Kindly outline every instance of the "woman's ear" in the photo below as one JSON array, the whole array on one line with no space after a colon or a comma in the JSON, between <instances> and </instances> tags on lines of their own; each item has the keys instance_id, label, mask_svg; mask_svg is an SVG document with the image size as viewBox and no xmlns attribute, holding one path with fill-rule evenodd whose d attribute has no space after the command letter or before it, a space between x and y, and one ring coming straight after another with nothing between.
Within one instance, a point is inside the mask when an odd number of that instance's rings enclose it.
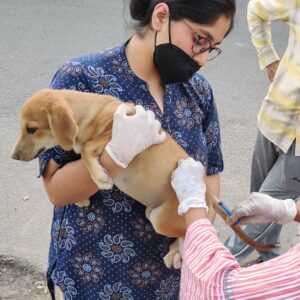
<instances>
[{"instance_id":1,"label":"woman's ear","mask_svg":"<svg viewBox=\"0 0 300 300\"><path fill-rule=\"evenodd\" d=\"M156 5L153 11L152 16L151 22L152 28L155 32L160 31L161 31L164 26L168 23L169 19L169 8L167 4L165 3L160 3Z\"/></svg>"}]
</instances>

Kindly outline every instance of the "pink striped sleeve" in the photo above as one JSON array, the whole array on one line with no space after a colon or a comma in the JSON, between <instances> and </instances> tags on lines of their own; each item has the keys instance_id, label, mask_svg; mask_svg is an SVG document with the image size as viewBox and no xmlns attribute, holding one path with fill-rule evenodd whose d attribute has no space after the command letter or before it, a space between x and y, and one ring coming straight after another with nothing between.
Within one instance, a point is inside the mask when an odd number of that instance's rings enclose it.
<instances>
[{"instance_id":1,"label":"pink striped sleeve","mask_svg":"<svg viewBox=\"0 0 300 300\"><path fill-rule=\"evenodd\" d=\"M300 299L300 243L285 254L269 261L246 268L241 268L238 263L229 251L219 240L215 230L208 220L202 219L192 224L187 231L184 247L183 263L182 270L180 292L180 299L188 300L227 299L240 299L247 300L262 299L287 300Z\"/></svg>"},{"instance_id":2,"label":"pink striped sleeve","mask_svg":"<svg viewBox=\"0 0 300 300\"><path fill-rule=\"evenodd\" d=\"M276 258L263 263L257 264L250 267L232 271L228 276L227 281L227 292L231 299L242 299L246 300L251 299L280 299L284 300L289 299L300 299L300 244L298 244L287 252L287 253Z\"/></svg>"},{"instance_id":3,"label":"pink striped sleeve","mask_svg":"<svg viewBox=\"0 0 300 300\"><path fill-rule=\"evenodd\" d=\"M224 282L227 272L233 269L240 269L239 265L227 248L221 243L214 228L207 219L202 219L192 224L189 228L186 235L184 247L183 263L181 275L181 282L180 299L188 300L189 299L226 299L225 293Z\"/></svg>"}]
</instances>

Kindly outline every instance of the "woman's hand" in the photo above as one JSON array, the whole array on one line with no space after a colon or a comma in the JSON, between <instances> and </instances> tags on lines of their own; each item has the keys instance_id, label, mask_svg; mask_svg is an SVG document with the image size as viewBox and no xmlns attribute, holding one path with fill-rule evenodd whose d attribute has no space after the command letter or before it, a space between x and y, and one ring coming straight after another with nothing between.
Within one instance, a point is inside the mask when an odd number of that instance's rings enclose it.
<instances>
[{"instance_id":1,"label":"woman's hand","mask_svg":"<svg viewBox=\"0 0 300 300\"><path fill-rule=\"evenodd\" d=\"M259 193L251 193L248 199L244 201L235 208L234 213L235 220L239 220L239 224L263 224L267 223L276 222L280 224L283 224L291 222L295 219L297 212L296 203L291 199L281 200L273 198L265 194Z\"/></svg>"},{"instance_id":2,"label":"woman's hand","mask_svg":"<svg viewBox=\"0 0 300 300\"><path fill-rule=\"evenodd\" d=\"M268 77L270 81L270 82L274 82L273 81L274 78L279 65L280 61L276 61L272 63L266 67L268 75Z\"/></svg>"},{"instance_id":3,"label":"woman's hand","mask_svg":"<svg viewBox=\"0 0 300 300\"><path fill-rule=\"evenodd\" d=\"M205 170L204 166L199 162L191 158L183 160L179 160L177 169L172 173L171 184L177 195L177 197L180 203L178 209L178 214L181 215L186 212L191 208L207 208L205 200L205 195L206 187L204 182Z\"/></svg>"},{"instance_id":4,"label":"woman's hand","mask_svg":"<svg viewBox=\"0 0 300 300\"><path fill-rule=\"evenodd\" d=\"M135 156L154 144L162 143L166 137L166 133L161 130L161 125L159 121L155 119L155 114L151 111L147 111L140 105L135 106L136 110L135 114L130 116L126 114L132 110L127 104L121 104L114 114L112 133L112 138L105 148L106 152L109 154L116 164L124 168L130 163Z\"/></svg>"}]
</instances>

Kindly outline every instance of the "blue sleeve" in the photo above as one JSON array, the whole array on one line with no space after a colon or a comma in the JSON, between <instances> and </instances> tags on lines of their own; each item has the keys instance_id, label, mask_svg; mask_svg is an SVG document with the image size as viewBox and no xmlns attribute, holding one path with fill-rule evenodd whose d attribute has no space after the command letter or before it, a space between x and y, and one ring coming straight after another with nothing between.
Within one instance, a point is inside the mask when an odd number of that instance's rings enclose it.
<instances>
[{"instance_id":1,"label":"blue sleeve","mask_svg":"<svg viewBox=\"0 0 300 300\"><path fill-rule=\"evenodd\" d=\"M85 73L84 68L80 62L74 61L68 62L59 69L55 75L49 88L56 89L67 89L83 91L89 91L87 79ZM80 155L77 154L73 151L67 151L63 150L60 146L56 146L53 148L51 148L44 152L39 156L39 176L43 175L48 164L51 159L52 159L61 167L67 163L73 161L80 159Z\"/></svg>"},{"instance_id":2,"label":"blue sleeve","mask_svg":"<svg viewBox=\"0 0 300 300\"><path fill-rule=\"evenodd\" d=\"M43 175L48 164L51 159L52 159L61 167L68 163L69 162L74 161L80 159L80 155L75 153L74 151L67 151L63 150L60 146L56 146L54 147L49 149L42 153L39 157L39 177Z\"/></svg>"},{"instance_id":3,"label":"blue sleeve","mask_svg":"<svg viewBox=\"0 0 300 300\"><path fill-rule=\"evenodd\" d=\"M206 116L203 129L206 139L207 150L208 162L207 171L207 175L217 174L223 171L224 167L223 158L221 148L221 140L220 129L217 110L215 102L211 88L210 87L209 101L210 105L207 107Z\"/></svg>"},{"instance_id":4,"label":"blue sleeve","mask_svg":"<svg viewBox=\"0 0 300 300\"><path fill-rule=\"evenodd\" d=\"M86 69L84 65L80 60L82 59L81 58L75 59L68 62L61 67L57 72L52 80L50 88L58 90L63 89L76 90L84 92L90 92L89 80L88 79Z\"/></svg>"}]
</instances>

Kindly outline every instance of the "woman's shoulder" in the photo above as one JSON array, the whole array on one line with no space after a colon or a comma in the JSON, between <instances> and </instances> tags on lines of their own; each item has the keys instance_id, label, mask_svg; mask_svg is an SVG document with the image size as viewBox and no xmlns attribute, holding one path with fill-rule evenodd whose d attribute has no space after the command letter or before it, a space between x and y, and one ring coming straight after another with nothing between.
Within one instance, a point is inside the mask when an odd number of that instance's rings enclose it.
<instances>
[{"instance_id":1,"label":"woman's shoulder","mask_svg":"<svg viewBox=\"0 0 300 300\"><path fill-rule=\"evenodd\" d=\"M190 79L186 85L190 86L189 87L194 89L200 92L205 92L211 93L211 86L207 79L202 75L200 73L196 72Z\"/></svg>"},{"instance_id":2,"label":"woman's shoulder","mask_svg":"<svg viewBox=\"0 0 300 300\"><path fill-rule=\"evenodd\" d=\"M122 44L123 45L111 47L98 52L94 52L90 53L80 56L75 57L70 59L65 63L63 67L67 65L71 65L75 67L81 67L79 66L86 67L102 67L102 68L109 65L112 65L116 59L121 59L124 55L124 45Z\"/></svg>"},{"instance_id":3,"label":"woman's shoulder","mask_svg":"<svg viewBox=\"0 0 300 300\"><path fill-rule=\"evenodd\" d=\"M213 95L211 87L209 83L201 74L197 73L195 73L190 79L188 82L183 84L183 85L185 92L189 97L191 99L197 102L202 108L206 108L210 107L213 103Z\"/></svg>"},{"instance_id":4,"label":"woman's shoulder","mask_svg":"<svg viewBox=\"0 0 300 300\"><path fill-rule=\"evenodd\" d=\"M123 66L126 59L124 44L122 45L109 48L102 51L90 53L82 56L75 57L69 60L61 66L54 76L51 84L52 88L59 89L74 89L84 91L105 93L103 85L107 85L107 81L115 83L119 78L120 70L120 65Z\"/></svg>"}]
</instances>

